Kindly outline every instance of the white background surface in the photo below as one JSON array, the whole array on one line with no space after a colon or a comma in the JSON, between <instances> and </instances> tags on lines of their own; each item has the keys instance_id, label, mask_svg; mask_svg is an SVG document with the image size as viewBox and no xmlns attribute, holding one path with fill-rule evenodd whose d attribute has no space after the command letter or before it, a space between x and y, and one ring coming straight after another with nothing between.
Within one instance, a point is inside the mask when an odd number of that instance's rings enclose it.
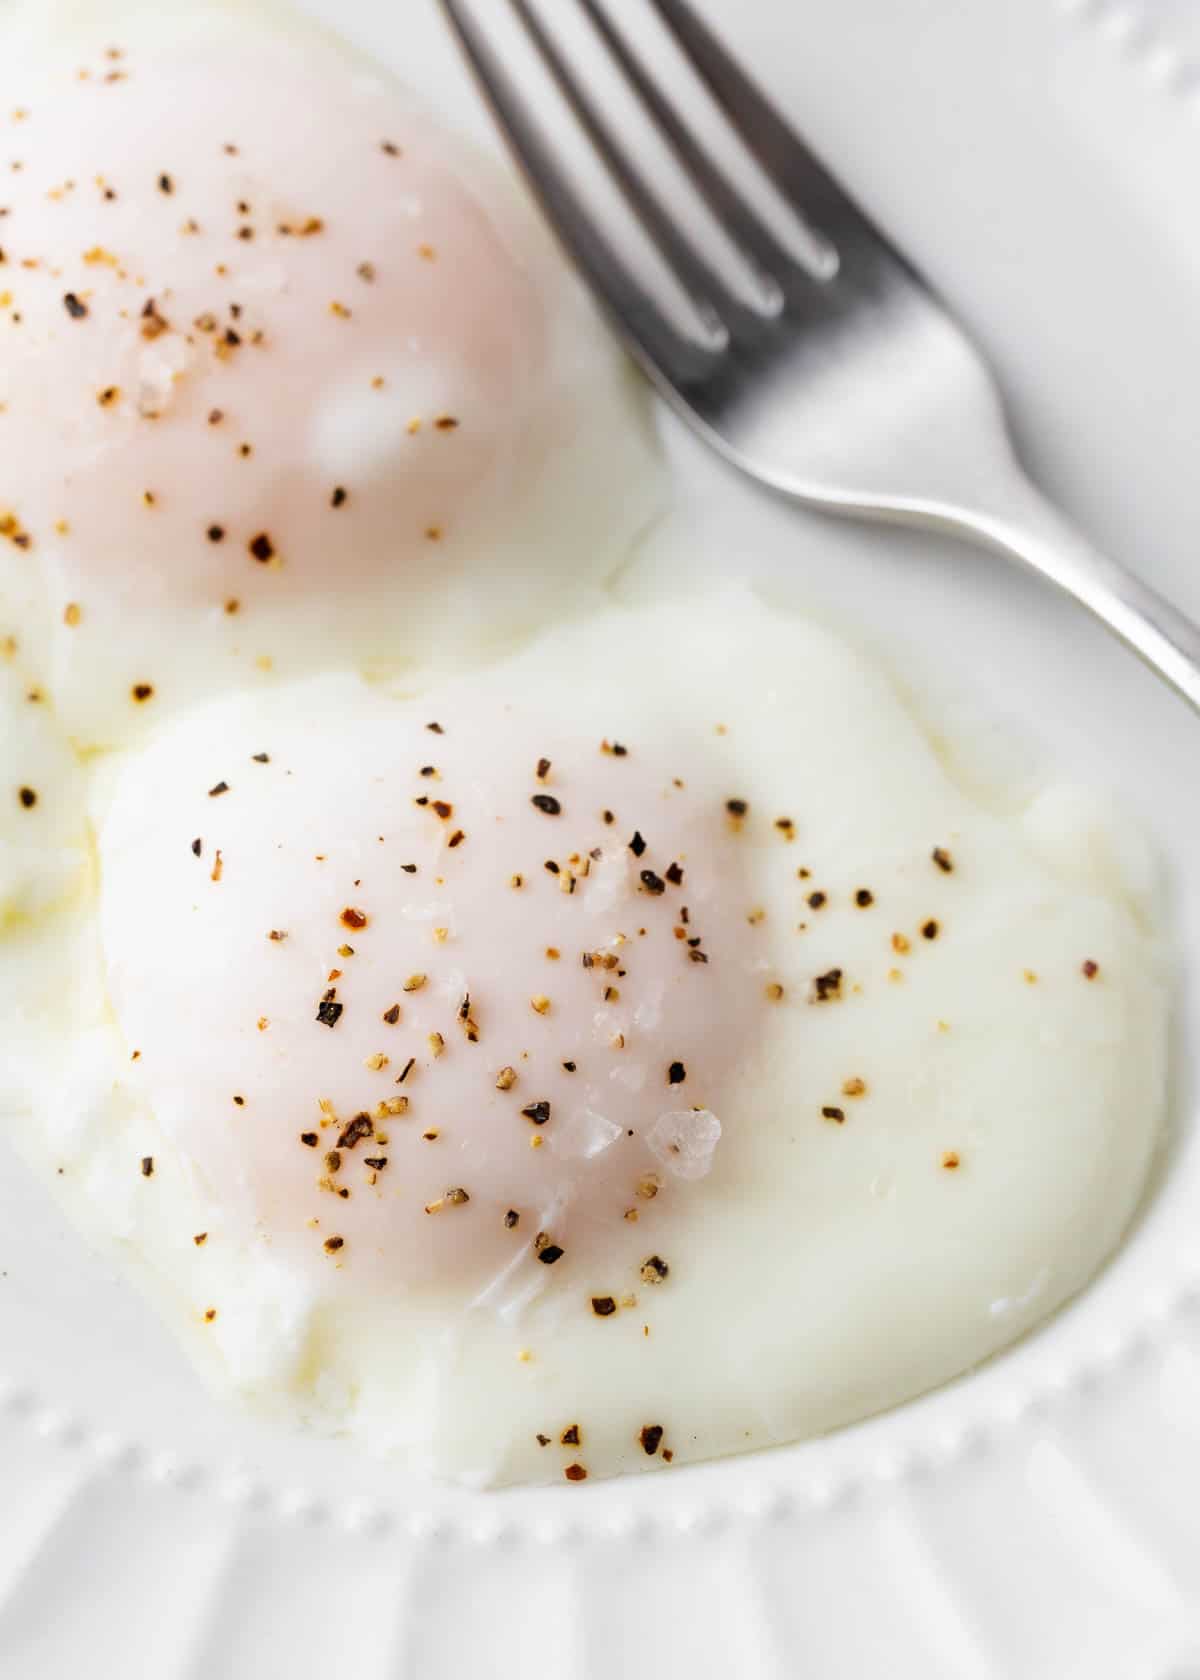
<instances>
[{"instance_id":1,"label":"white background surface","mask_svg":"<svg viewBox=\"0 0 1200 1680\"><path fill-rule=\"evenodd\" d=\"M606 1484L476 1497L410 1485L338 1448L272 1440L211 1405L148 1310L88 1255L14 1161L0 1176L0 1675L29 1680L145 1676L149 1680L372 1680L576 1676L984 1680L1200 1680L1200 1163L1191 1130L1192 1069L1182 1054L1174 1136L1162 1184L1122 1254L1085 1298L1029 1342L954 1388L835 1438L736 1462ZM1200 10L1193 0L838 0L836 7L767 0L710 0L708 5L839 172L959 308L995 357L1025 457L1093 537L1200 616L1200 216ZM942 543L781 514L685 448L698 499L745 509L752 530L786 524L796 573L815 601L861 620L880 644L1020 720L1145 812L1167 851L1181 949L1200 948L1200 726L1071 607L992 560ZM309 6L423 81L433 0L310 0ZM1181 1042L1197 1007L1181 983ZM727 562L753 572L752 544Z\"/></svg>"}]
</instances>

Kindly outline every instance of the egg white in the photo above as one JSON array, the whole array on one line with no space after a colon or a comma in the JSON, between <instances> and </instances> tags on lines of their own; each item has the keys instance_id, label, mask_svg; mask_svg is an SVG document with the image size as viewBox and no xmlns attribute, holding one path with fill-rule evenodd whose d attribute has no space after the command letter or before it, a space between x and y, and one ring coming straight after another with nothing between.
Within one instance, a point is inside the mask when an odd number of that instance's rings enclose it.
<instances>
[{"instance_id":1,"label":"egg white","mask_svg":"<svg viewBox=\"0 0 1200 1680\"><path fill-rule=\"evenodd\" d=\"M34 917L0 943L0 990L15 1052L6 1069L6 1108L26 1115L21 1142L86 1230L129 1256L212 1381L278 1418L357 1437L370 1448L472 1483L560 1478L576 1462L594 1475L720 1455L823 1431L920 1393L1008 1344L1081 1287L1123 1232L1141 1191L1162 1114L1166 984L1140 881L1109 847L1102 867L1080 868L1107 828L1097 803L1054 783L1003 814L958 784L884 676L832 635L736 591L602 612L468 678L479 705L550 706L585 738L685 741L705 798L747 801L743 878L732 877L755 994L754 1026L728 1045L720 1141L706 1178L672 1185L583 1272L563 1263L525 1300L444 1278L422 1289L346 1291L291 1263L244 1225L153 1113L123 1020L113 1018L108 962L144 962L148 990L193 958L186 929L165 953L154 942L156 848L98 858L108 951L101 949L96 898ZM190 764L281 735L301 779L297 716L346 743L413 704L407 696L333 676L213 705L179 732ZM87 799L102 836L114 808L176 799L167 731L159 742L76 774L67 794ZM238 1066L232 1046L210 1039L205 990L177 1029ZM651 1236L670 1277L651 1287L638 1274ZM588 1305L597 1290L635 1302L600 1320ZM817 1003L817 976L842 971L836 995ZM445 691L432 685L414 703L434 716ZM472 985L503 984L504 953ZM641 1444L644 1428L664 1430L653 1456Z\"/></svg>"},{"instance_id":2,"label":"egg white","mask_svg":"<svg viewBox=\"0 0 1200 1680\"><path fill-rule=\"evenodd\" d=\"M117 746L155 727L163 714L225 689L347 665L377 673L456 668L527 635L551 616L585 609L661 497L643 398L507 172L463 138L410 87L406 87L286 7L221 0L43 5L0 8L0 251L0 636L13 639L80 750Z\"/></svg>"}]
</instances>

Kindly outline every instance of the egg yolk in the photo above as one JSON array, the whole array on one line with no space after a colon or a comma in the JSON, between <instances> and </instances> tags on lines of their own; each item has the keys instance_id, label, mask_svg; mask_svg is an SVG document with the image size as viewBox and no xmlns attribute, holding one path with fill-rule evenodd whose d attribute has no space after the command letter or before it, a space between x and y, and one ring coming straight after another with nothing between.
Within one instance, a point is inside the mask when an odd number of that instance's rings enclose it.
<instances>
[{"instance_id":1,"label":"egg yolk","mask_svg":"<svg viewBox=\"0 0 1200 1680\"><path fill-rule=\"evenodd\" d=\"M0 530L41 555L62 613L103 593L134 610L190 600L220 608L341 592L453 550L463 525L505 494L516 448L548 358L538 289L492 219L460 150L425 109L335 52L316 53L250 32L236 52L202 33L142 51L113 48L31 90L24 121L6 137L0 281Z\"/></svg>"},{"instance_id":2,"label":"egg yolk","mask_svg":"<svg viewBox=\"0 0 1200 1680\"><path fill-rule=\"evenodd\" d=\"M340 1267L350 1279L485 1286L512 1267L531 1289L631 1238L652 1242L655 1219L714 1165L734 1068L768 1006L750 960L738 812L692 788L668 741L638 752L498 707L491 717L452 703L427 720L385 702L367 716L301 721L257 755L254 742L167 740L128 772L104 831L104 937L113 1000L150 1104L227 1209L305 1267Z\"/></svg>"}]
</instances>

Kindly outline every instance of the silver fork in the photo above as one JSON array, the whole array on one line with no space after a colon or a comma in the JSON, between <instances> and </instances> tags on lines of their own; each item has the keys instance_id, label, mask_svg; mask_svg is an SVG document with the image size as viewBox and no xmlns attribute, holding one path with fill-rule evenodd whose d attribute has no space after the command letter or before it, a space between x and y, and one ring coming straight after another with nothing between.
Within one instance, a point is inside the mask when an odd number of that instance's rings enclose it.
<instances>
[{"instance_id":1,"label":"silver fork","mask_svg":"<svg viewBox=\"0 0 1200 1680\"><path fill-rule=\"evenodd\" d=\"M823 242L828 261L805 267L788 252L692 129L603 0L576 0L721 228L768 282L761 304L737 294L669 208L530 0L508 0L610 174L698 312L716 330L692 336L675 324L589 209L562 156L539 125L530 98L482 15L495 17L496 0L442 0L442 5L507 139L556 230L632 353L668 402L721 453L754 478L805 503L843 514L929 526L972 537L1039 572L1090 610L1182 696L1200 711L1200 628L1137 578L1093 549L1024 475L1012 452L996 387L984 360L940 300L854 204L685 0L648 0L766 176Z\"/></svg>"}]
</instances>

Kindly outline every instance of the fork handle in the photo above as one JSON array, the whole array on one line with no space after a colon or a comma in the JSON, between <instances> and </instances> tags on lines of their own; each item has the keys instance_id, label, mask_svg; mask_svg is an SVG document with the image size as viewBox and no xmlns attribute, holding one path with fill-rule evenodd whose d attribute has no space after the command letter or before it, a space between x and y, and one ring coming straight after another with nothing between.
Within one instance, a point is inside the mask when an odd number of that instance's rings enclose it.
<instances>
[{"instance_id":1,"label":"fork handle","mask_svg":"<svg viewBox=\"0 0 1200 1680\"><path fill-rule=\"evenodd\" d=\"M1001 488L988 499L994 504L988 511L960 508L949 509L941 522L978 539L1041 574L1087 608L1189 704L1200 712L1200 627L1137 577L1093 548L1054 505L1015 466Z\"/></svg>"}]
</instances>

